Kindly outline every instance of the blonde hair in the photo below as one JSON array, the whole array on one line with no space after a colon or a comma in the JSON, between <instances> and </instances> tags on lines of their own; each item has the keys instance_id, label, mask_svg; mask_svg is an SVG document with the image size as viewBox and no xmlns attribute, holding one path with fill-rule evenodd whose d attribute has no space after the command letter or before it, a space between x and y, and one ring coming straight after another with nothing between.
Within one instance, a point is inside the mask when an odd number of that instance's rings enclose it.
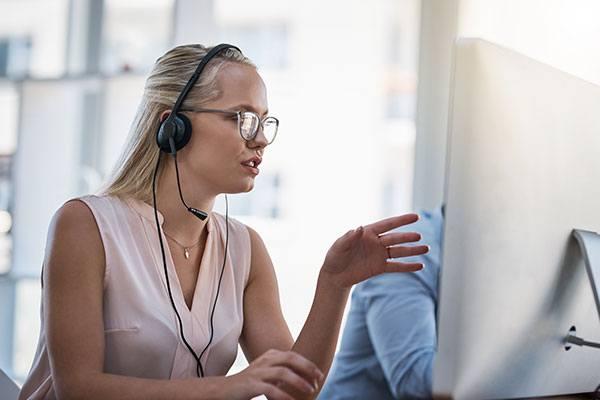
<instances>
[{"instance_id":1,"label":"blonde hair","mask_svg":"<svg viewBox=\"0 0 600 400\"><path fill-rule=\"evenodd\" d=\"M156 134L160 124L160 116L163 112L171 109L201 60L212 48L196 44L178 46L170 50L157 60L145 84L143 96L131 126L126 144L107 182L99 193L123 198L130 197L150 203L152 202L152 181L155 167L160 154L156 141ZM221 68L227 63L233 62L256 67L249 59L236 50L231 48L222 51L209 62L182 104L182 108L201 105L218 98L221 94L217 86L217 76ZM158 170L159 177L164 167L164 162Z\"/></svg>"}]
</instances>

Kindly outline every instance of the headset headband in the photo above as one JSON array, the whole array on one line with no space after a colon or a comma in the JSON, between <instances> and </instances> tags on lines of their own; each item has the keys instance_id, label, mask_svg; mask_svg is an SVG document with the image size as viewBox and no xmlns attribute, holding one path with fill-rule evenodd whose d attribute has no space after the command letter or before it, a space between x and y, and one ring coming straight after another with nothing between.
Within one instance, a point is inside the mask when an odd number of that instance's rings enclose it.
<instances>
[{"instance_id":1,"label":"headset headband","mask_svg":"<svg viewBox=\"0 0 600 400\"><path fill-rule=\"evenodd\" d=\"M210 60L220 53L222 51L226 49L235 49L241 53L242 53L240 49L236 46L223 43L225 44L220 44L212 48L202 59L198 65L195 71L178 97L172 109L172 111L168 118L172 120L174 118L186 97L189 92L192 88L198 79L201 73Z\"/></svg>"}]
</instances>

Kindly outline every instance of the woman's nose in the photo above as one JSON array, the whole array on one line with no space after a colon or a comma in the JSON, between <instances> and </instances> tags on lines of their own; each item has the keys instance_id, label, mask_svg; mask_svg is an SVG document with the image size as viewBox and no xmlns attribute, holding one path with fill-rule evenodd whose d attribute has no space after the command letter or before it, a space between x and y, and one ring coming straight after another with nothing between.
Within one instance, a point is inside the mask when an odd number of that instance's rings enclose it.
<instances>
[{"instance_id":1,"label":"woman's nose","mask_svg":"<svg viewBox=\"0 0 600 400\"><path fill-rule=\"evenodd\" d=\"M269 143L266 137L265 137L262 125L261 124L258 128L256 136L250 141L247 143L253 147L258 147L262 148L266 147Z\"/></svg>"}]
</instances>

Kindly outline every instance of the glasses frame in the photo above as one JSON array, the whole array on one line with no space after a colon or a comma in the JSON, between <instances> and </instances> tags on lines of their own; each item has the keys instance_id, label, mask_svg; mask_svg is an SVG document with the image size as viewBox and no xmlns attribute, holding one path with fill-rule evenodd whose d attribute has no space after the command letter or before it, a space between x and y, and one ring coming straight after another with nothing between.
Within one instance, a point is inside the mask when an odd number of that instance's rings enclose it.
<instances>
[{"instance_id":1,"label":"glasses frame","mask_svg":"<svg viewBox=\"0 0 600 400\"><path fill-rule=\"evenodd\" d=\"M274 121L276 125L274 137L266 144L269 145L274 142L278 132L279 122L278 118L271 116L267 116L262 118L256 113L252 111L235 111L218 109L204 108L183 108L178 111L181 112L206 113L219 113L233 116L234 115L238 116L237 117L238 132L243 139L248 142L254 140L258 134L259 127L264 130L264 122L268 120ZM257 119L259 123L250 138L247 139L241 132L241 121L243 113L249 113L254 115Z\"/></svg>"}]
</instances>

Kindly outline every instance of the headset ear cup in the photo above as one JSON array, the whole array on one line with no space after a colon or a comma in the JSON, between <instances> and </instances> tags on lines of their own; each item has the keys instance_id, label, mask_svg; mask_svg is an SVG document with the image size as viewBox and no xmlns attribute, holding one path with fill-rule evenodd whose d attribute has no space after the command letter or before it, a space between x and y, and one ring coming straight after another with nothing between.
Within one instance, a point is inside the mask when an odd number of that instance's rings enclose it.
<instances>
[{"instance_id":1,"label":"headset ear cup","mask_svg":"<svg viewBox=\"0 0 600 400\"><path fill-rule=\"evenodd\" d=\"M191 122L188 117L182 114L177 114L177 118L182 122L182 126L178 125L178 134L176 135L176 139L175 143L176 145L176 149L179 150L185 146L189 141L191 137L192 131L192 126Z\"/></svg>"},{"instance_id":2,"label":"headset ear cup","mask_svg":"<svg viewBox=\"0 0 600 400\"><path fill-rule=\"evenodd\" d=\"M175 129L175 126L172 120L167 119L167 120L161 122L156 136L156 143L160 149L164 152L170 153L170 147L168 138L171 136Z\"/></svg>"},{"instance_id":3,"label":"headset ear cup","mask_svg":"<svg viewBox=\"0 0 600 400\"><path fill-rule=\"evenodd\" d=\"M171 153L171 149L169 141L169 137L173 137L176 151L178 151L184 147L188 143L191 136L192 127L189 118L182 114L177 114L172 118L168 118L162 122L157 133L156 142L159 148L164 152Z\"/></svg>"}]
</instances>

